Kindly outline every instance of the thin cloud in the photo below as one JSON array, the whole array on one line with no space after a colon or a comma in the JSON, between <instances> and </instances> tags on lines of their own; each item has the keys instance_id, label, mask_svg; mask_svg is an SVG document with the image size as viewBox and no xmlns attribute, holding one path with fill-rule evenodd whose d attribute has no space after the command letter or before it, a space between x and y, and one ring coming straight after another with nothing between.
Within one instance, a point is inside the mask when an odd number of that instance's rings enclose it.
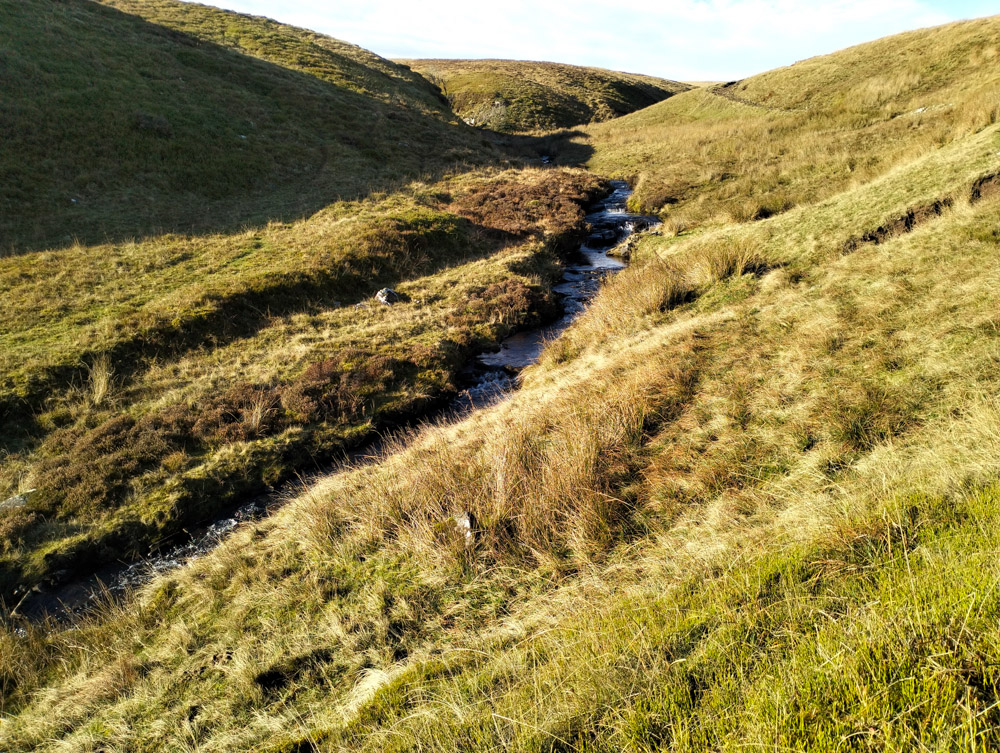
<instances>
[{"instance_id":1,"label":"thin cloud","mask_svg":"<svg viewBox=\"0 0 1000 753\"><path fill-rule=\"evenodd\" d=\"M328 34L372 50L386 57L493 57L555 61L617 69L688 80L737 78L901 31L948 22L963 15L950 7L948 13L930 8L925 0L833 0L822 3L803 3L799 0L680 0L668 4L652 0L635 0L622 9L597 0L579 0L570 7L541 0L511 0L502 6L451 0L426 0L422 3L380 1L333 6L325 0L214 0L213 5L271 17Z\"/></svg>"}]
</instances>

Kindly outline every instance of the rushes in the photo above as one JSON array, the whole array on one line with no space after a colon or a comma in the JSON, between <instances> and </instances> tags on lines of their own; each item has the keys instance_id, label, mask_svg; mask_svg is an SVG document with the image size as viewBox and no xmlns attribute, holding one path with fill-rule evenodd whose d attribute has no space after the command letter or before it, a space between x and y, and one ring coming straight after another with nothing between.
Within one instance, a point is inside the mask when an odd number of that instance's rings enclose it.
<instances>
[{"instance_id":1,"label":"rushes","mask_svg":"<svg viewBox=\"0 0 1000 753\"><path fill-rule=\"evenodd\" d=\"M743 235L725 235L707 240L693 239L677 248L660 253L646 251L633 256L632 264L609 280L584 317L542 355L546 363L555 363L571 359L587 348L604 343L611 339L633 334L652 324L665 313L696 299L721 281L748 274L761 275L776 265L766 257L758 237Z\"/></svg>"},{"instance_id":2,"label":"rushes","mask_svg":"<svg viewBox=\"0 0 1000 753\"><path fill-rule=\"evenodd\" d=\"M0 673L10 697L8 737L23 749L390 750L721 750L739 740L762 749L962 749L998 747L997 619L998 437L995 294L1000 257L995 198L987 195L845 256L845 240L932 197L968 195L971 181L996 171L994 135L988 131L813 207L797 199L798 209L773 220L638 242L632 266L608 283L594 304L524 377L522 389L504 404L388 442L380 462L327 477L270 519L246 526L213 553L152 584L130 607L37 643L16 644L0 631ZM779 144L781 115L770 112L744 134L743 155L764 165L742 187L764 177L777 194L781 171L766 163L765 124ZM886 167L867 164L865 154L850 155L834 130L808 143L857 160L858 181ZM873 102L909 83L890 74L867 88ZM476 519L471 544L447 522L467 511ZM721 168L706 172L707 195L734 185ZM763 196L733 191L733 205L767 206ZM241 420L251 427L267 409L250 399ZM845 110L837 115L875 121L886 115ZM363 315L401 316L403 307ZM919 138L936 139L940 122Z\"/></svg>"},{"instance_id":3,"label":"rushes","mask_svg":"<svg viewBox=\"0 0 1000 753\"><path fill-rule=\"evenodd\" d=\"M96 408L103 407L113 394L114 388L114 369L109 358L106 354L102 354L91 362L87 367L88 374L87 383L87 394L90 405Z\"/></svg>"},{"instance_id":4,"label":"rushes","mask_svg":"<svg viewBox=\"0 0 1000 753\"><path fill-rule=\"evenodd\" d=\"M624 375L603 375L571 397L547 399L528 415L520 415L517 405L498 406L481 435L456 438L456 427L441 426L417 438L402 438L389 445L383 465L360 469L337 483L325 505L317 499L310 504L310 529L328 532L354 530L368 540L393 541L445 566L461 562L463 549L438 546L451 541L440 522L463 511L471 511L478 522L476 557L518 566L588 561L599 557L633 527L632 517L640 502L622 490L633 482L647 429L662 413L675 411L683 396L686 383L684 369L665 369L654 359L645 367ZM332 552L342 546L333 535L321 548ZM318 537L304 532L315 544Z\"/></svg>"},{"instance_id":5,"label":"rushes","mask_svg":"<svg viewBox=\"0 0 1000 753\"><path fill-rule=\"evenodd\" d=\"M735 238L726 238L716 241L707 247L697 248L687 254L685 261L686 276L693 288L705 288L730 277L736 277L746 274L761 274L767 271L770 265L756 246L756 239L744 236Z\"/></svg>"},{"instance_id":6,"label":"rushes","mask_svg":"<svg viewBox=\"0 0 1000 753\"><path fill-rule=\"evenodd\" d=\"M252 437L259 437L263 435L267 424L276 408L279 400L271 390L259 389L253 393L246 406L242 410L244 424L247 428L247 434Z\"/></svg>"}]
</instances>

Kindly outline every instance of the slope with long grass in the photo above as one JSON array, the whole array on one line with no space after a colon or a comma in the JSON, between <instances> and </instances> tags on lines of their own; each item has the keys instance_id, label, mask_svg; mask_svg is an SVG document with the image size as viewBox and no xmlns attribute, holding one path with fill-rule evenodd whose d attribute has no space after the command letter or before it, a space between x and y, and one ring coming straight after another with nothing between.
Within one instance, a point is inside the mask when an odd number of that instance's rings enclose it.
<instances>
[{"instance_id":1,"label":"slope with long grass","mask_svg":"<svg viewBox=\"0 0 1000 753\"><path fill-rule=\"evenodd\" d=\"M586 165L601 174L627 177L636 184L635 204L646 211L657 212L679 229L705 224L759 220L801 204L809 204L868 181L930 149L949 144L996 122L1000 114L1000 71L993 61L1000 50L1000 16L909 33L807 61L739 82L695 89L613 122L588 126L578 140L593 152ZM577 161L572 149L565 149L568 160Z\"/></svg>"},{"instance_id":2,"label":"slope with long grass","mask_svg":"<svg viewBox=\"0 0 1000 753\"><path fill-rule=\"evenodd\" d=\"M793 183L797 206L757 222L702 222L698 232L662 231L631 244L632 262L525 375L523 387L504 404L403 436L379 462L332 475L309 486L273 518L243 528L216 551L68 628L8 622L0 634L0 742L14 750L598 750L989 750L1000 746L999 570L996 563L1000 472L998 271L1000 252L1000 126L969 122L943 142L913 141L879 169L813 196L810 183ZM738 134L743 102L709 94ZM926 45L951 38L975 24L921 32ZM471 540L454 520L467 511L476 519ZM758 134L756 116L744 120L747 137ZM994 21L980 22L986 51ZM716 137L717 120L706 125L706 144Z\"/></svg>"},{"instance_id":3,"label":"slope with long grass","mask_svg":"<svg viewBox=\"0 0 1000 753\"><path fill-rule=\"evenodd\" d=\"M384 428L422 415L458 390L457 374L467 360L514 330L559 313L551 291L565 244L584 231L582 207L602 190L602 180L578 171L524 171L460 123L433 87L415 73L351 45L272 22L172 0L98 2L1 4L12 84L5 101L9 139L0 158L5 207L1 220L16 252L0 259L0 502L34 489L28 503L0 520L0 596L11 608L30 588L73 580L107 564L136 557L243 500L325 465ZM76 185L80 175L104 188L54 211L50 199ZM142 208L148 200L182 229L169 233L156 230ZM383 285L397 288L404 301L391 309L371 299Z\"/></svg>"},{"instance_id":4,"label":"slope with long grass","mask_svg":"<svg viewBox=\"0 0 1000 753\"><path fill-rule=\"evenodd\" d=\"M6 414L0 498L35 488L27 507L5 517L0 555L0 593L9 600L44 579L63 582L108 562L142 555L152 544L299 473L317 469L386 426L423 413L458 389L457 374L472 356L518 328L559 313L549 289L558 276L561 246L583 230L583 205L601 190L601 182L581 172L474 172L438 184L416 184L388 196L334 204L305 221L272 224L232 235L166 236L139 242L31 253L8 259L0 272L8 291L1 363ZM371 298L385 284L396 289L404 301L389 308Z\"/></svg>"},{"instance_id":5,"label":"slope with long grass","mask_svg":"<svg viewBox=\"0 0 1000 753\"><path fill-rule=\"evenodd\" d=\"M483 163L495 156L451 111L432 86L412 72L352 45L269 21L170 0L90 1L6 0L1 4L3 101L0 117L4 146L0 159L0 252L142 236L167 230L234 230L249 222L294 219L339 199L354 199L471 161Z\"/></svg>"},{"instance_id":6,"label":"slope with long grass","mask_svg":"<svg viewBox=\"0 0 1000 753\"><path fill-rule=\"evenodd\" d=\"M425 77L440 88L456 112L472 126L508 133L523 133L573 127L582 124L609 120L647 107L688 89L689 85L654 77L555 63L497 60L446 60L420 59L399 61Z\"/></svg>"}]
</instances>

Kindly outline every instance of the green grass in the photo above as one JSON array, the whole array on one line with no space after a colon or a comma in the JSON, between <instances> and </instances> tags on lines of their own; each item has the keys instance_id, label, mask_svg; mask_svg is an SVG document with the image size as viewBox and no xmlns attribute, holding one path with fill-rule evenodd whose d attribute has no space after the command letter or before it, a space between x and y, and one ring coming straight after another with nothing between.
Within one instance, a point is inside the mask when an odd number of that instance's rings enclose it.
<instances>
[{"instance_id":1,"label":"green grass","mask_svg":"<svg viewBox=\"0 0 1000 753\"><path fill-rule=\"evenodd\" d=\"M1 157L3 233L11 251L0 266L5 327L0 337L0 499L37 488L28 508L5 516L0 531L0 596L12 604L26 588L88 573L108 562L143 556L151 544L296 476L328 463L384 428L424 413L456 391L456 373L470 357L512 331L556 314L550 288L564 243L583 230L581 205L600 190L600 180L580 173L500 172L509 160L458 120L438 91L419 75L352 45L276 22L173 1L3 3L9 145ZM370 299L383 286L397 287L408 299L386 310Z\"/></svg>"},{"instance_id":2,"label":"green grass","mask_svg":"<svg viewBox=\"0 0 1000 753\"><path fill-rule=\"evenodd\" d=\"M516 133L547 131L607 120L650 106L689 88L686 84L646 76L552 63L494 60L438 60L422 59L400 61L440 87L456 112L469 124L499 132Z\"/></svg>"},{"instance_id":3,"label":"green grass","mask_svg":"<svg viewBox=\"0 0 1000 753\"><path fill-rule=\"evenodd\" d=\"M635 207L659 214L676 228L753 221L827 198L847 188L864 183L921 154L964 137L996 122L1000 111L997 67L991 62L1000 47L1000 18L994 17L894 37L752 77L728 87L710 86L689 91L616 121L590 126L576 140L594 152L585 160L589 168L603 174L627 177L635 184Z\"/></svg>"},{"instance_id":4,"label":"green grass","mask_svg":"<svg viewBox=\"0 0 1000 753\"><path fill-rule=\"evenodd\" d=\"M973 738L988 749L995 731L995 539L998 414L995 393L996 200L971 205L957 197L977 173L993 165L998 136L993 130L823 206L737 229L777 268L761 279L752 274L709 281L697 300L656 313L566 361L538 366L509 404L424 434L382 464L324 480L272 520L246 530L213 555L148 587L138 601L77 628L7 642L22 662L18 683L57 672L38 697L12 691L8 739L27 748L53 739L82 750L111 746L292 750L310 740L320 749L654 749L667 743L683 750L781 746L829 751L848 739L858 749L970 749ZM857 234L894 204L923 201L926 191L956 193L955 209L896 239L844 255L836 233L805 247L799 239L855 206ZM482 537L470 553L441 521L460 509L475 511ZM704 236L668 246L667 255L712 253ZM640 246L635 265L657 265L655 238ZM930 177L949 164L954 183ZM46 669L46 654L69 662ZM91 654L68 644L105 646Z\"/></svg>"},{"instance_id":5,"label":"green grass","mask_svg":"<svg viewBox=\"0 0 1000 753\"><path fill-rule=\"evenodd\" d=\"M436 91L419 76L357 47L315 34L210 8L174 2L118 2L6 0L1 5L4 102L0 113L5 145L0 162L0 252L142 236L170 230L237 230L247 223L297 219L339 199L353 199L418 178L436 175L468 161L484 163L497 155L453 115Z\"/></svg>"},{"instance_id":6,"label":"green grass","mask_svg":"<svg viewBox=\"0 0 1000 753\"><path fill-rule=\"evenodd\" d=\"M759 139L763 122L819 110L760 153L812 144L788 158L802 173L786 185L791 206L753 223L727 209L771 195L761 171L732 179L729 196L706 184L670 207L693 214L631 243L631 266L607 283L589 310L549 347L509 401L455 421L416 429L388 445L379 462L319 478L271 518L241 528L217 550L67 627L6 620L0 630L0 744L12 750L407 751L989 750L998 746L997 516L1000 509L1000 406L997 402L1000 128L975 113L973 91L990 107L993 68L965 62L990 58L995 19L903 36L808 63L816 78L768 74L771 111L703 90L588 130L598 159L641 178L640 202L669 185L667 140L637 126L670 111L685 114L680 144L701 144L699 169L731 170L734 144ZM326 259L349 259L354 240L377 228L388 267L404 256L409 303L392 309L290 308L251 333L147 362L121 386L109 372L115 361L88 360L87 387L72 403L67 382L42 409L81 426L123 394L136 418L166 406L190 405L225 444L198 458L205 467L253 452L262 440L232 438L272 419L249 403L219 413L237 373L255 388L279 384L285 412L351 400L349 375L365 345L364 384L378 384L378 399L395 400L394 363L453 339L457 327L484 338L529 309L518 303L544 289L554 242L572 230L579 200L596 185L579 172L520 171L467 173L329 209L304 222L255 230L263 247L241 257L251 234L157 239L132 250L161 259L174 243L204 243L187 265L226 262L247 272L219 278L234 286L277 264L290 268L302 249L328 248ZM892 77L889 59L955 99L955 111L923 131L867 114L851 127L844 112L824 105L831 90L879 88L837 71L868 56ZM843 139L886 157L847 179L818 147ZM433 239L441 257L415 258L412 237ZM478 520L471 546L453 520L467 510ZM728 95L764 101L756 78ZM173 285L182 303L184 272L149 272ZM63 252L113 260L115 245ZM21 285L56 285L50 269L35 280L25 265ZM0 518L8 540L29 510ZM462 255L468 233L490 253ZM20 327L46 315L26 308ZM68 335L53 353L78 347ZM172 459L178 478L194 472Z\"/></svg>"},{"instance_id":7,"label":"green grass","mask_svg":"<svg viewBox=\"0 0 1000 753\"><path fill-rule=\"evenodd\" d=\"M469 174L443 184L414 186L386 197L333 205L307 220L219 236L163 237L139 243L26 254L7 260L3 273L10 280L3 368L9 423L0 497L37 487L20 521L9 521L0 561L5 596L55 574L57 580L118 558L141 555L151 543L334 458L386 426L425 411L456 390L456 375L469 358L516 329L556 313L549 290L558 270L560 244L581 231L582 205L601 188L599 181L582 173ZM494 185L511 201L518 190L532 199L524 212L488 199ZM407 300L389 309L370 298L384 284L396 288ZM486 226L502 218L503 231Z\"/></svg>"}]
</instances>

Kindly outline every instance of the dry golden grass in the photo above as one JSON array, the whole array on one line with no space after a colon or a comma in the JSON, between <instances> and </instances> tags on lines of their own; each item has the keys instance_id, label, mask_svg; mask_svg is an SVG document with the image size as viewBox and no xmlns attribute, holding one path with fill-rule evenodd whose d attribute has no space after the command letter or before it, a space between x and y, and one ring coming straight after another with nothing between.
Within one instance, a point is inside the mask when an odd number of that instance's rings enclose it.
<instances>
[{"instance_id":1,"label":"dry golden grass","mask_svg":"<svg viewBox=\"0 0 1000 753\"><path fill-rule=\"evenodd\" d=\"M136 602L84 625L19 644L4 674L47 689L14 697L19 711L4 724L11 744L88 750L104 747L292 750L308 742L320 749L544 749L555 740L571 748L651 748L668 737L681 749L717 748L733 735L759 746L833 748L852 726L856 692L868 693L866 718L875 747L932 747L921 726L941 719L934 735L953 746L992 741L994 671L984 662L999 636L991 627L993 566L983 568L996 513L997 443L995 289L997 278L996 198L968 201L977 177L996 169L996 133L990 130L814 208L694 237L648 237L639 244L633 268L609 284L591 310L564 336L573 354L544 359L510 401L453 424L427 428L390 447L381 462L324 479L267 522L247 528L210 556L150 585ZM953 196L952 207L899 236L844 253L844 242L933 197ZM449 520L467 510L478 520L472 547ZM880 694L888 683L909 673L919 677L906 697ZM903 624L928 642L909 649L896 639ZM799 697L812 723L802 727L790 699ZM664 306L671 284L688 291ZM65 640L102 649L60 649ZM633 299L616 324L608 314Z\"/></svg>"},{"instance_id":2,"label":"dry golden grass","mask_svg":"<svg viewBox=\"0 0 1000 753\"><path fill-rule=\"evenodd\" d=\"M896 36L749 78L732 86L698 88L621 119L588 127L578 141L594 150L586 165L601 174L626 177L636 183L635 205L686 226L757 220L826 198L854 185L860 185L928 151L994 125L1000 108L1000 74L991 62L1000 46L1000 16Z\"/></svg>"},{"instance_id":3,"label":"dry golden grass","mask_svg":"<svg viewBox=\"0 0 1000 753\"><path fill-rule=\"evenodd\" d=\"M389 422L420 413L457 390L456 373L471 356L516 329L556 313L549 289L557 273L559 249L582 231L583 205L600 190L601 181L580 171L481 171L432 184L416 183L392 194L332 206L305 221L207 237L167 236L145 241L22 255L5 261L0 276L10 282L0 382L9 431L0 477L0 498L26 483L39 489L31 508L41 516L0 554L0 589L10 598L16 586L29 587L57 571L76 571L77 562L136 556L154 541L235 502L331 460ZM369 298L384 284L396 288L405 300L389 308Z\"/></svg>"},{"instance_id":4,"label":"dry golden grass","mask_svg":"<svg viewBox=\"0 0 1000 753\"><path fill-rule=\"evenodd\" d=\"M590 309L523 376L523 386L503 404L390 441L378 462L319 479L269 520L246 526L211 554L150 583L133 600L61 629L0 632L0 680L4 691L0 743L14 750L577 750L989 750L1000 746L1000 588L1000 418L996 295L1000 279L1000 198L986 179L1000 172L1000 128L993 125L933 147L910 144L911 158L765 221L645 236L634 247L632 265L608 283ZM875 103L913 83L887 69L885 82L860 86L859 95ZM467 511L476 517L471 543L455 521ZM774 99L772 107L799 108L800 101Z\"/></svg>"}]
</instances>

